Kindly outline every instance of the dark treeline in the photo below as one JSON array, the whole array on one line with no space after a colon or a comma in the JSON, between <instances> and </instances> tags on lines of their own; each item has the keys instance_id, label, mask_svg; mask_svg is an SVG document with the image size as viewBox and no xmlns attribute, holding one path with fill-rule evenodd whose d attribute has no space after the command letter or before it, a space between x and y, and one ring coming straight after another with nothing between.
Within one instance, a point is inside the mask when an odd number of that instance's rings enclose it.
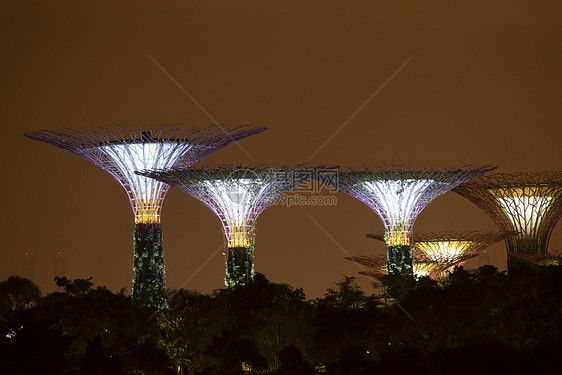
<instances>
[{"instance_id":1,"label":"dark treeline","mask_svg":"<svg viewBox=\"0 0 562 375\"><path fill-rule=\"evenodd\" d=\"M418 281L386 279L385 283L399 301L368 295L357 286L353 277L346 277L319 299L307 301L302 290L270 282L261 273L248 285L205 295L196 291L182 290L169 292L169 309L159 312L135 306L124 292L113 293L103 287L94 288L90 279L56 278L60 291L41 297L39 290L31 281L14 276L0 283L0 373L5 374L298 374L375 374L380 372L428 374L540 374L561 373L562 362L562 267L535 267L519 264L506 274L491 266L484 266L472 274L459 267L439 284L427 278Z\"/></svg>"}]
</instances>

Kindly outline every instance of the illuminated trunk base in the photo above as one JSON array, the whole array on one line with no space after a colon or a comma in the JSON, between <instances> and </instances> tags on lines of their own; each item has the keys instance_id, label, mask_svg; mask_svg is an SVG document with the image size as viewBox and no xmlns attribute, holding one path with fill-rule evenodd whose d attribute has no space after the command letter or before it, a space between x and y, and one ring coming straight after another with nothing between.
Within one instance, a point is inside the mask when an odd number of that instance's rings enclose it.
<instances>
[{"instance_id":1,"label":"illuminated trunk base","mask_svg":"<svg viewBox=\"0 0 562 375\"><path fill-rule=\"evenodd\" d=\"M226 272L226 287L232 287L245 284L253 279L253 247L232 247L227 249Z\"/></svg>"},{"instance_id":2,"label":"illuminated trunk base","mask_svg":"<svg viewBox=\"0 0 562 375\"><path fill-rule=\"evenodd\" d=\"M152 223L141 223L135 225L134 240L134 262L133 267L135 274L134 279L133 296L133 300L140 305L160 309L168 307L165 296L166 292L165 275L164 252L162 246L162 233L160 224Z\"/></svg>"},{"instance_id":3,"label":"illuminated trunk base","mask_svg":"<svg viewBox=\"0 0 562 375\"><path fill-rule=\"evenodd\" d=\"M410 277L413 276L413 257L412 250L411 246L407 245L398 245L394 246L388 246L387 251L387 273L390 275L398 275Z\"/></svg>"}]
</instances>

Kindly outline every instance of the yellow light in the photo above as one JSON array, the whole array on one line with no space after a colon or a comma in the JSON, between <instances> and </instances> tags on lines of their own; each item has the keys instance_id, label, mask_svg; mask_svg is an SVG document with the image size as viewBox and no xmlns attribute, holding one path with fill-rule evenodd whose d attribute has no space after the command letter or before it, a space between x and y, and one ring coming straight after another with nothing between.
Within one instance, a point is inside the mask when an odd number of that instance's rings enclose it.
<instances>
[{"instance_id":1,"label":"yellow light","mask_svg":"<svg viewBox=\"0 0 562 375\"><path fill-rule=\"evenodd\" d=\"M228 248L239 247L250 247L251 242L250 240L250 236L246 227L234 227L232 229L231 236L228 240Z\"/></svg>"},{"instance_id":2,"label":"yellow light","mask_svg":"<svg viewBox=\"0 0 562 375\"><path fill-rule=\"evenodd\" d=\"M544 192L541 192L541 185L530 185L532 186L515 187L499 188L489 189L489 192L496 197L534 197L545 196ZM549 186L544 186L547 188Z\"/></svg>"},{"instance_id":3,"label":"yellow light","mask_svg":"<svg viewBox=\"0 0 562 375\"><path fill-rule=\"evenodd\" d=\"M415 247L423 253L430 260L438 262L453 262L459 260L473 245L475 241L463 240L441 240L437 241L421 241L415 243Z\"/></svg>"},{"instance_id":4,"label":"yellow light","mask_svg":"<svg viewBox=\"0 0 562 375\"><path fill-rule=\"evenodd\" d=\"M414 266L414 275L419 278L420 277L431 276L434 271L437 267L437 264L432 262L415 262L413 266Z\"/></svg>"},{"instance_id":5,"label":"yellow light","mask_svg":"<svg viewBox=\"0 0 562 375\"><path fill-rule=\"evenodd\" d=\"M409 231L401 227L391 227L385 234L387 246L397 246L410 245L411 241L410 239L410 235Z\"/></svg>"},{"instance_id":6,"label":"yellow light","mask_svg":"<svg viewBox=\"0 0 562 375\"><path fill-rule=\"evenodd\" d=\"M537 262L538 265L543 266L557 266L561 265L561 261L558 259L550 258L546 258L548 259L541 260Z\"/></svg>"},{"instance_id":7,"label":"yellow light","mask_svg":"<svg viewBox=\"0 0 562 375\"><path fill-rule=\"evenodd\" d=\"M144 223L160 223L160 206L158 203L141 201L135 207L135 224Z\"/></svg>"}]
</instances>

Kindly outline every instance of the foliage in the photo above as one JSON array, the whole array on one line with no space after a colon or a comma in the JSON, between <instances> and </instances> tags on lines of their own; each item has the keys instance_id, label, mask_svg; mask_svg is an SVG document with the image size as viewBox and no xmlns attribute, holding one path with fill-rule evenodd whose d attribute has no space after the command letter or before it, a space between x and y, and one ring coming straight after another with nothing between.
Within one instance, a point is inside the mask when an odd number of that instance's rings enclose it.
<instances>
[{"instance_id":1,"label":"foliage","mask_svg":"<svg viewBox=\"0 0 562 375\"><path fill-rule=\"evenodd\" d=\"M386 331L379 323L383 311L379 308L380 304L379 298L375 296L367 296L355 282L355 277L344 276L343 280L336 283L337 289L328 289L324 297L315 301L317 311L313 323L317 328L317 332L314 338L315 343L314 350L316 364L328 365L328 369L333 367L342 353L351 345L361 346L363 351L376 351L378 337Z\"/></svg>"},{"instance_id":2,"label":"foliage","mask_svg":"<svg viewBox=\"0 0 562 375\"><path fill-rule=\"evenodd\" d=\"M0 311L13 310L11 311L28 309L36 305L36 304L40 298L41 293L39 287L30 280L15 275L9 277L7 280L0 282L0 302L2 306Z\"/></svg>"},{"instance_id":3,"label":"foliage","mask_svg":"<svg viewBox=\"0 0 562 375\"><path fill-rule=\"evenodd\" d=\"M201 294L197 292L180 289L180 290L173 292L169 303L170 307L159 313L157 318L161 333L159 342L169 355L173 367L178 373L193 374L209 368L215 368L221 363L207 352L213 344L213 340L226 328L228 318L225 312L225 306L219 304L210 296Z\"/></svg>"},{"instance_id":4,"label":"foliage","mask_svg":"<svg viewBox=\"0 0 562 375\"><path fill-rule=\"evenodd\" d=\"M0 362L2 373L17 374L41 373L68 374L272 374L371 374L386 371L443 374L453 371L461 374L486 373L554 373L562 367L559 353L562 348L562 266L539 267L522 264L515 265L509 273L499 272L494 266L484 266L473 273L458 267L438 284L430 279L396 281L407 284L401 295L382 305L380 297L366 294L351 277L345 276L321 298L307 301L302 290L269 281L260 273L246 285L220 290L211 295L180 289L169 294L169 309L157 311L139 306L123 293L113 293L104 288L93 288L91 279L56 279L63 291L35 299L35 305L5 304L0 316ZM18 295L19 285L32 285L27 281L0 282L2 294Z\"/></svg>"},{"instance_id":5,"label":"foliage","mask_svg":"<svg viewBox=\"0 0 562 375\"><path fill-rule=\"evenodd\" d=\"M89 292L92 286L93 286L92 277L85 279L80 279L70 280L64 276L63 277L55 276L54 278L55 282L58 287L63 288L64 292L70 295L76 296L80 296L85 295Z\"/></svg>"},{"instance_id":6,"label":"foliage","mask_svg":"<svg viewBox=\"0 0 562 375\"><path fill-rule=\"evenodd\" d=\"M413 276L413 263L412 248L408 245L396 245L394 246L388 246L387 252L388 262L387 267L387 271L389 275Z\"/></svg>"},{"instance_id":7,"label":"foliage","mask_svg":"<svg viewBox=\"0 0 562 375\"><path fill-rule=\"evenodd\" d=\"M73 281L58 279L59 284L65 286L65 292L52 293L40 299L35 307L13 314L10 318L10 325L6 328L10 334L3 334L0 339L0 362L9 374L48 373L91 374L89 373L134 373L141 369L147 374L156 374L166 370L168 366L168 358L158 346L156 325L149 319L153 311L132 305L130 298L121 293L116 295L104 288L91 289L90 279ZM86 291L78 286L87 287Z\"/></svg>"},{"instance_id":8,"label":"foliage","mask_svg":"<svg viewBox=\"0 0 562 375\"><path fill-rule=\"evenodd\" d=\"M374 296L366 296L364 292L355 281L355 277L344 276L342 280L336 283L337 290L329 288L326 293L324 298L316 300L317 304L328 305L337 309L346 311L362 309L363 308L371 309L372 307L376 307L379 303L379 299Z\"/></svg>"},{"instance_id":9,"label":"foliage","mask_svg":"<svg viewBox=\"0 0 562 375\"><path fill-rule=\"evenodd\" d=\"M270 368L277 369L279 365L279 354L284 347L291 346L297 348L306 356L312 345L312 336L314 329L309 322L314 317L314 308L306 302L302 289L294 289L286 284L277 284L269 282L264 275L257 273L253 280L244 286L220 291L214 299L225 303L231 322L227 330L223 333L223 337L226 341L234 342L240 338L249 340L256 344L259 352L267 361Z\"/></svg>"},{"instance_id":10,"label":"foliage","mask_svg":"<svg viewBox=\"0 0 562 375\"><path fill-rule=\"evenodd\" d=\"M240 285L244 285L250 281L254 274L253 264L254 254L254 249L253 245L246 247L230 247L227 249L226 282L227 287L232 287Z\"/></svg>"},{"instance_id":11,"label":"foliage","mask_svg":"<svg viewBox=\"0 0 562 375\"><path fill-rule=\"evenodd\" d=\"M162 309L167 307L167 302L165 296L165 274L164 253L162 245L162 232L160 224L150 223L140 223L135 225L134 240L134 257L133 268L135 272L133 294L133 300L141 306L152 307L158 309Z\"/></svg>"}]
</instances>

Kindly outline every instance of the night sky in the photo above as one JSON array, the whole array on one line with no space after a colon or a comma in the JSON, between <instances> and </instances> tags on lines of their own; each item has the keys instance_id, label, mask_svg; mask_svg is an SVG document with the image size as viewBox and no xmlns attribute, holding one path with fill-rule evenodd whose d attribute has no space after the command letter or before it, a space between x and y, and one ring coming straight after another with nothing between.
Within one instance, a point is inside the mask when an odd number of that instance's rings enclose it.
<instances>
[{"instance_id":1,"label":"night sky","mask_svg":"<svg viewBox=\"0 0 562 375\"><path fill-rule=\"evenodd\" d=\"M78 128L124 124L208 124L214 122L266 126L269 130L240 142L254 160L232 145L213 154L196 165L227 163L295 163L308 161L354 167L398 163L420 166L426 165L495 164L501 172L562 170L562 70L562 3L558 0L535 2L518 0L490 1L275 1L110 1L5 1L0 16L0 111L3 133L3 204L0 279L23 272L24 253L31 253L34 279L45 293L55 290L53 268L56 251L63 253L66 275L71 278L94 277L95 285L106 285L112 290L132 287L132 251L133 215L123 188L104 171L72 153L22 137L24 132L65 126ZM342 193L323 193L337 196L337 206L311 207L271 207L258 219L255 268L273 281L304 288L308 298L320 296L345 274L356 275L359 266L342 258L347 254L384 254L385 244L366 238L366 233L384 231L380 218L365 205ZM163 207L163 225L168 287L182 287L208 292L224 286L224 257L217 251L223 244L220 222L202 203L172 188ZM454 193L448 193L431 203L416 220L415 231L498 229L482 210ZM469 262L473 267L489 262L504 270L506 257L503 243L490 248L487 254ZM557 224L549 247L562 249L562 224ZM371 280L359 275L360 284L367 288Z\"/></svg>"}]
</instances>

